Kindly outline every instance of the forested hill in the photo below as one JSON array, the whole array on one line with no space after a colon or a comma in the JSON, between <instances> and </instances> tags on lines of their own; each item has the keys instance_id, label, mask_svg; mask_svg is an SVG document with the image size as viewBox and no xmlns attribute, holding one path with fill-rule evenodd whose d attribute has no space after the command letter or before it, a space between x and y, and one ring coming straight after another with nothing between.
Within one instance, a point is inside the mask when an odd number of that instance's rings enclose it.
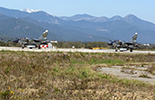
<instances>
[{"instance_id":1,"label":"forested hill","mask_svg":"<svg viewBox=\"0 0 155 100\"><path fill-rule=\"evenodd\" d=\"M135 32L139 33L138 34L138 40L136 40L140 43L155 43L155 24L152 23L141 19L134 15L130 14L124 17L119 16L115 16L111 18L107 18L106 16L100 17L93 16L85 14L79 14L74 16L68 17L58 17L47 13L43 11L29 12L11 9L4 8L0 7L0 34L5 34L6 36L17 37L23 37L38 38L46 29L50 31L49 32L48 38L53 40L64 41L104 41L108 42L109 40L118 39L128 41L131 39Z\"/></svg>"}]
</instances>

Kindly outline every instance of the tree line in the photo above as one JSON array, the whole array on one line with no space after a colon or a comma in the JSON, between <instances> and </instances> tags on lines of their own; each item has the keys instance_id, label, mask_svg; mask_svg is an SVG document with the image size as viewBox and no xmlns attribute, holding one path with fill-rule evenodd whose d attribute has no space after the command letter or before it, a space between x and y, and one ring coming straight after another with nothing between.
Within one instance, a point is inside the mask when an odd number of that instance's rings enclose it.
<instances>
[{"instance_id":1,"label":"tree line","mask_svg":"<svg viewBox=\"0 0 155 100\"><path fill-rule=\"evenodd\" d=\"M74 48L72 47L77 48L87 48L92 49L93 47L97 47L101 48L104 47L108 47L107 43L105 42L100 41L96 42L98 41L90 42L83 42L77 41L79 42L67 41L57 41L59 42L55 44L51 44L54 46L58 48ZM11 47L12 46L17 47L21 47L21 44L17 43L13 43L12 41L4 42L0 41L0 46L6 46Z\"/></svg>"},{"instance_id":2,"label":"tree line","mask_svg":"<svg viewBox=\"0 0 155 100\"><path fill-rule=\"evenodd\" d=\"M101 49L104 48L113 48L114 50L114 48L108 45L107 42L98 41L90 42L85 42L75 41L77 42L69 41L58 41L58 43L51 44L55 47L58 48L86 48L90 49L97 48ZM13 47L21 47L22 45L18 43L14 43L10 40L9 40L6 42L0 40L0 46ZM155 50L155 44L150 44L150 46L140 45L138 49L144 50L146 49L149 50L147 49L151 50Z\"/></svg>"},{"instance_id":3,"label":"tree line","mask_svg":"<svg viewBox=\"0 0 155 100\"><path fill-rule=\"evenodd\" d=\"M52 44L55 46L59 48L74 48L72 47L77 48L87 48L91 49L95 47L100 47L98 48L104 47L108 47L107 43L105 42L100 41L88 42L79 42L81 41L75 42L70 41L66 42L64 41L60 41L56 44Z\"/></svg>"}]
</instances>

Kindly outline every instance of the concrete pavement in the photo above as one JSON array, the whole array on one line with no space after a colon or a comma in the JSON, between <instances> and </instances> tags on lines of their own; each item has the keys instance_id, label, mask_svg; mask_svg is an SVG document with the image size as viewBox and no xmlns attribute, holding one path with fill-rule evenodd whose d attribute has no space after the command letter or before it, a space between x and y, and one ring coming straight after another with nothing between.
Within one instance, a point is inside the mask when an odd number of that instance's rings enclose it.
<instances>
[{"instance_id":1,"label":"concrete pavement","mask_svg":"<svg viewBox=\"0 0 155 100\"><path fill-rule=\"evenodd\" d=\"M31 49L27 48L22 49L21 47L0 47L0 50L4 50L19 51L26 51L41 52L48 52L52 51L59 52L81 52L96 53L121 53L136 54L146 54L150 53L151 54L155 54L155 51L145 51L133 50L133 52L128 51L120 52L121 51L115 52L115 50L113 49L105 49L99 50L85 49L79 49L65 48L60 48L52 49L54 48L40 49L35 48Z\"/></svg>"}]
</instances>

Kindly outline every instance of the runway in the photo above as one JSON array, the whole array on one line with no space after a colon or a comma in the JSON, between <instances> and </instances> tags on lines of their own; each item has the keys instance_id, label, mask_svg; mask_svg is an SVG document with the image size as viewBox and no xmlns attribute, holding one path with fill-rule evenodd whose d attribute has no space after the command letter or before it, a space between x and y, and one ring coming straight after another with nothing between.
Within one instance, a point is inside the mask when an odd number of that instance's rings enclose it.
<instances>
[{"instance_id":1,"label":"runway","mask_svg":"<svg viewBox=\"0 0 155 100\"><path fill-rule=\"evenodd\" d=\"M133 52L131 52L128 50L129 51L119 52L121 51L115 52L115 50L113 49L105 49L99 50L85 49L78 49L74 48L76 49L68 48L60 48L52 49L54 48L40 49L35 48L31 49L27 48L22 49L21 47L0 47L0 51L4 50L17 51L26 51L41 52L53 52L51 51L58 52L82 52L95 53L121 53L136 54L149 54L147 53L151 54L155 54L155 51L145 51L133 50Z\"/></svg>"}]
</instances>

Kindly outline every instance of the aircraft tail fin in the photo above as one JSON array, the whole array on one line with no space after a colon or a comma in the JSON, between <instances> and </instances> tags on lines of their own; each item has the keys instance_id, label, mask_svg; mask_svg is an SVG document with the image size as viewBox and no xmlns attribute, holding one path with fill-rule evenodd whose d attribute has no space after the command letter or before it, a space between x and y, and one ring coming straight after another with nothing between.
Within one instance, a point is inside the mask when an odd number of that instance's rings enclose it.
<instances>
[{"instance_id":1,"label":"aircraft tail fin","mask_svg":"<svg viewBox=\"0 0 155 100\"><path fill-rule=\"evenodd\" d=\"M137 39L138 33L135 33L135 34L130 41L130 42L135 43L137 42Z\"/></svg>"},{"instance_id":2,"label":"aircraft tail fin","mask_svg":"<svg viewBox=\"0 0 155 100\"><path fill-rule=\"evenodd\" d=\"M45 32L38 38L41 39L47 39L48 31L49 30L45 30Z\"/></svg>"}]
</instances>

